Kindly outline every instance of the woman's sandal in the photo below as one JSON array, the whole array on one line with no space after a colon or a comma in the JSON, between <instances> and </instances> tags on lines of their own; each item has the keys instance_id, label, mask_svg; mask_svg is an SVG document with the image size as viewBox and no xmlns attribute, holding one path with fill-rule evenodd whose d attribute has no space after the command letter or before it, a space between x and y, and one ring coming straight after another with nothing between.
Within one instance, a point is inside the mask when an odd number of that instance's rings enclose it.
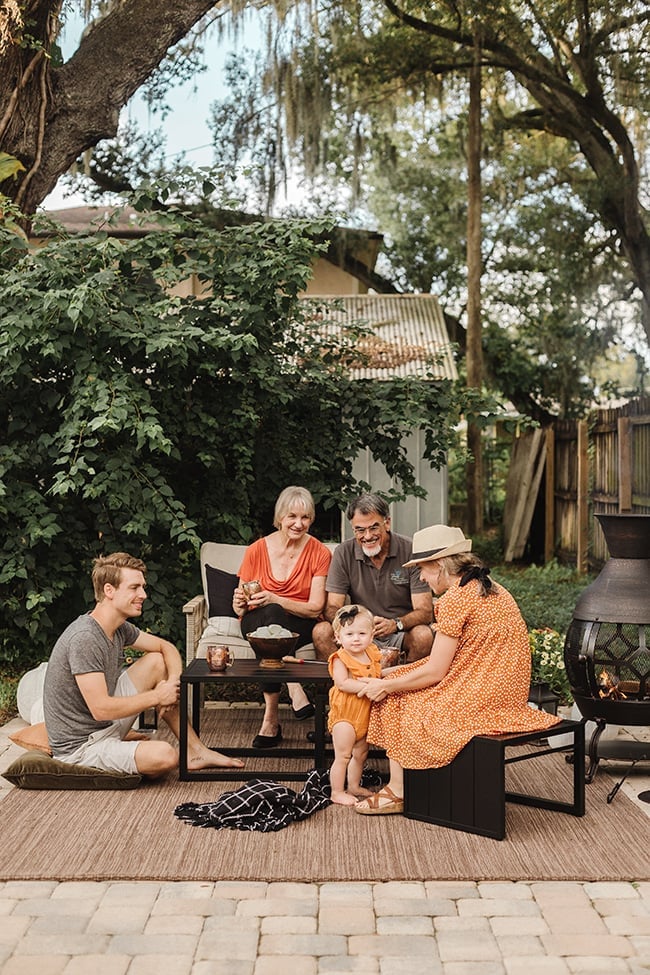
<instances>
[{"instance_id":1,"label":"woman's sandal","mask_svg":"<svg viewBox=\"0 0 650 975\"><path fill-rule=\"evenodd\" d=\"M403 814L404 807L404 803L403 799L396 796L388 786L384 786L379 792L373 794L357 803L354 808L357 813L368 815ZM382 799L386 800L383 804L379 804Z\"/></svg>"}]
</instances>

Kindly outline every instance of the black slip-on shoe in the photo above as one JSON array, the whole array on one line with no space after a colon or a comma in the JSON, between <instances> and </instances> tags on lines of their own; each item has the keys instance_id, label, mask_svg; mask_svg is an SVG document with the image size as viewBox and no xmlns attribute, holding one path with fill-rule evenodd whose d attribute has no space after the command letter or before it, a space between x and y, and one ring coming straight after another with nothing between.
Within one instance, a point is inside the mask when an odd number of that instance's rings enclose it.
<instances>
[{"instance_id":1,"label":"black slip-on shoe","mask_svg":"<svg viewBox=\"0 0 650 975\"><path fill-rule=\"evenodd\" d=\"M278 725L278 729L276 735L272 736L258 734L253 738L252 747L256 749L268 749L276 747L282 739L281 725Z\"/></svg>"},{"instance_id":2,"label":"black slip-on shoe","mask_svg":"<svg viewBox=\"0 0 650 975\"><path fill-rule=\"evenodd\" d=\"M315 708L311 702L297 710L293 709L293 713L295 718L300 721L305 720L315 715Z\"/></svg>"}]
</instances>

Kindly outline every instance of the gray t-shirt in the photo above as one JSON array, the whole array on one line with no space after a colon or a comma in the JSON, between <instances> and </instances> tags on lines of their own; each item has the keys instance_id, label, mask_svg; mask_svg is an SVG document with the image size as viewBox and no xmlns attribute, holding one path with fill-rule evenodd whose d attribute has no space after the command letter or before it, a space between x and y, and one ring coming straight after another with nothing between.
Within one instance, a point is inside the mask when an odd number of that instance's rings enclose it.
<instances>
[{"instance_id":1,"label":"gray t-shirt","mask_svg":"<svg viewBox=\"0 0 650 975\"><path fill-rule=\"evenodd\" d=\"M412 539L391 532L389 552L380 569L376 568L355 539L349 539L337 546L334 551L326 582L326 591L333 593L349 595L351 602L366 606L374 615L390 618L401 617L412 610L411 593L426 593L430 591L428 584L419 579L419 567L404 568L402 564L410 560L412 549Z\"/></svg>"},{"instance_id":2,"label":"gray t-shirt","mask_svg":"<svg viewBox=\"0 0 650 975\"><path fill-rule=\"evenodd\" d=\"M77 685L75 675L100 672L105 675L109 695L113 696L117 681L125 664L123 650L125 646L132 646L141 632L135 625L127 621L117 629L111 641L97 621L89 613L79 617L69 625L56 642L49 660L44 683L44 715L49 741L55 757L71 754L96 731L110 725L112 721L97 721L92 716Z\"/></svg>"}]
</instances>

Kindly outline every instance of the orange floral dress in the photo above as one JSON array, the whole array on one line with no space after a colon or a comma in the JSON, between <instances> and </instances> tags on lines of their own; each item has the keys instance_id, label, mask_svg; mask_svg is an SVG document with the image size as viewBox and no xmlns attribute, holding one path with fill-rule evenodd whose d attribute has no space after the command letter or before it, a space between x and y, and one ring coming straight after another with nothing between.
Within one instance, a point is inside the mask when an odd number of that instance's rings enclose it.
<instances>
[{"instance_id":1,"label":"orange floral dress","mask_svg":"<svg viewBox=\"0 0 650 975\"><path fill-rule=\"evenodd\" d=\"M530 649L527 629L516 602L507 590L494 582L489 596L481 597L477 581L473 580L463 587L456 583L437 602L434 629L459 641L447 674L438 684L411 691L399 691L372 705L367 738L373 744L386 750L388 756L405 768L436 768L449 764L474 735L545 729L558 722L560 718L529 706L527 702L530 680ZM426 660L419 660L386 675L386 680L422 666Z\"/></svg>"},{"instance_id":2,"label":"orange floral dress","mask_svg":"<svg viewBox=\"0 0 650 975\"><path fill-rule=\"evenodd\" d=\"M344 721L349 722L354 727L358 741L366 735L371 706L371 701L367 697L360 698L353 694L341 690L334 684L329 690L329 698L330 708L328 718L328 729L331 733L333 727L337 722ZM367 647L365 652L370 661L365 663L342 649L336 651L328 658L328 667L330 675L332 675L334 659L339 658L347 668L350 676L355 678L368 677L379 677L381 673L381 655L377 646L373 643Z\"/></svg>"}]
</instances>

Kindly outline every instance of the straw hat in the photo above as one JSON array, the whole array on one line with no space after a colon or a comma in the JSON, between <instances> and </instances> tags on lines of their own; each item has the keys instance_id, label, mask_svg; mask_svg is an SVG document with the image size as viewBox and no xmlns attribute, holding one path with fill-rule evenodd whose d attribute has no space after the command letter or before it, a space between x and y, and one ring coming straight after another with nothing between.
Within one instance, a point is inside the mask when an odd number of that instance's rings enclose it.
<instances>
[{"instance_id":1,"label":"straw hat","mask_svg":"<svg viewBox=\"0 0 650 975\"><path fill-rule=\"evenodd\" d=\"M426 562L452 555L471 551L472 545L471 539L467 539L460 528L443 525L435 525L417 531L413 537L411 560L403 564L406 568L420 563Z\"/></svg>"}]
</instances>

